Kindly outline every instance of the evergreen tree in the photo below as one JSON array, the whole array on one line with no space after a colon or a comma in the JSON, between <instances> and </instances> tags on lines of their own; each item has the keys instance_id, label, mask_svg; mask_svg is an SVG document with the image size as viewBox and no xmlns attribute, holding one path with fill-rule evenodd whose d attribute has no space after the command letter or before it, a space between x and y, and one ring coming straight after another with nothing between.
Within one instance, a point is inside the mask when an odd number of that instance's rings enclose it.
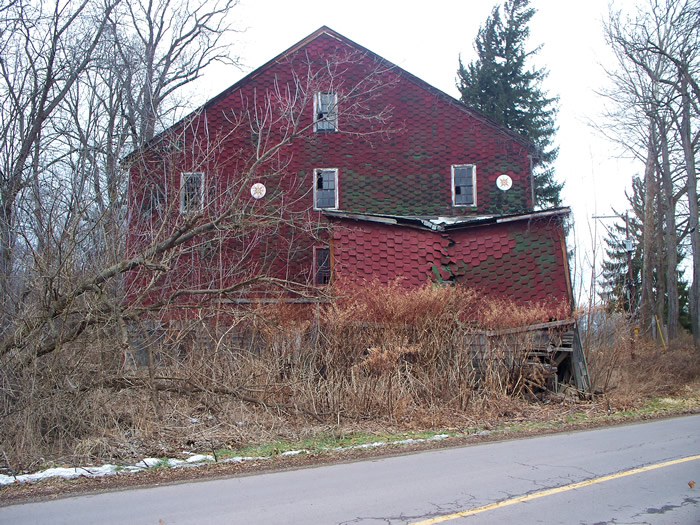
<instances>
[{"instance_id":1,"label":"evergreen tree","mask_svg":"<svg viewBox=\"0 0 700 525\"><path fill-rule=\"evenodd\" d=\"M635 176L632 181L632 193L625 193L631 208L626 221L618 222L608 228L608 235L605 241L605 259L602 265L602 288L610 311L622 311L635 316L641 299L642 282L642 262L644 255L642 236L643 225L641 220L644 215L645 189L643 180ZM690 331L689 292L688 283L681 272L676 272L678 285L679 319L680 325ZM668 298L664 291L664 282L659 280L659 271L655 269L652 273L651 278L653 292L664 304L664 310L668 310ZM684 251L679 244L678 249L678 261L685 257ZM666 259L665 254L663 250L651 256ZM629 239L630 245L625 241Z\"/></svg>"},{"instance_id":2,"label":"evergreen tree","mask_svg":"<svg viewBox=\"0 0 700 525\"><path fill-rule=\"evenodd\" d=\"M641 290L641 275L642 269L641 258L642 252L640 240L641 232L641 223L634 217L629 216L627 224L618 222L608 229L608 236L605 240L605 259L602 265L602 286L607 302L608 308L613 311L622 311L626 313L634 313L638 307Z\"/></svg>"},{"instance_id":3,"label":"evergreen tree","mask_svg":"<svg viewBox=\"0 0 700 525\"><path fill-rule=\"evenodd\" d=\"M542 88L542 81L548 75L545 69L526 69L526 61L540 49L526 51L525 44L529 34L528 23L537 10L529 7L529 0L507 0L503 6L503 20L500 6L496 6L484 25L480 29L475 43L478 59L465 67L460 58L457 85L464 103L479 110L493 120L533 142L540 150L534 173L536 207L561 206L561 190L564 185L555 181L552 165L558 154L558 148L553 146L553 139L556 132L555 119L557 97L550 97Z\"/></svg>"}]
</instances>

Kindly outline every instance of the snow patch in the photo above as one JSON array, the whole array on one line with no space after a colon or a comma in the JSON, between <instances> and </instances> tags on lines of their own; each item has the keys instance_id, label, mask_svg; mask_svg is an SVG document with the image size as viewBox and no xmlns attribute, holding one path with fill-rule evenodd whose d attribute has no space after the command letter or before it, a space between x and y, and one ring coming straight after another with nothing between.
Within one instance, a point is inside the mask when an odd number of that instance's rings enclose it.
<instances>
[{"instance_id":1,"label":"snow patch","mask_svg":"<svg viewBox=\"0 0 700 525\"><path fill-rule=\"evenodd\" d=\"M158 466L163 466L174 468L194 467L213 462L217 459L213 455L197 454L189 452L184 452L185 455L190 455L185 460L173 458L145 458L133 465L121 466L107 464L96 467L53 468L30 474L17 475L16 477L0 474L0 486L16 483L33 482L56 477L67 479L82 477L97 477L125 473L132 473ZM400 445L441 440L451 437L446 434L441 434L422 439L407 439L393 442L381 441L343 447L337 447L332 450L368 449L391 445ZM245 457L240 456L220 460L221 463L237 463L241 462L272 459L272 456ZM309 452L307 449L284 451L280 456L293 456Z\"/></svg>"},{"instance_id":2,"label":"snow patch","mask_svg":"<svg viewBox=\"0 0 700 525\"><path fill-rule=\"evenodd\" d=\"M306 453L309 451L301 449L303 450L293 450L284 452L279 455L281 456L293 456L304 453Z\"/></svg>"},{"instance_id":3,"label":"snow patch","mask_svg":"<svg viewBox=\"0 0 700 525\"><path fill-rule=\"evenodd\" d=\"M196 463L211 462L215 460L214 456L210 455L195 454L191 456L185 460L187 463Z\"/></svg>"}]
</instances>

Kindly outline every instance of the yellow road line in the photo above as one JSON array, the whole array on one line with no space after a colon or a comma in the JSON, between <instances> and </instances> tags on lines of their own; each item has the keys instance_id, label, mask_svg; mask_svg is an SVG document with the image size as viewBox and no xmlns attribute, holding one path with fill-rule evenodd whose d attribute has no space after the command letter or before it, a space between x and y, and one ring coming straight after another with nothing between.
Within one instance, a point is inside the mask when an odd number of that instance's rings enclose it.
<instances>
[{"instance_id":1,"label":"yellow road line","mask_svg":"<svg viewBox=\"0 0 700 525\"><path fill-rule=\"evenodd\" d=\"M592 479L558 487L517 497L478 507L436 517L412 523L411 525L431 525L459 518L473 515L494 509L532 500L543 497L603 482L673 465L700 459L700 455L695 455L687 457L650 465Z\"/></svg>"}]
</instances>

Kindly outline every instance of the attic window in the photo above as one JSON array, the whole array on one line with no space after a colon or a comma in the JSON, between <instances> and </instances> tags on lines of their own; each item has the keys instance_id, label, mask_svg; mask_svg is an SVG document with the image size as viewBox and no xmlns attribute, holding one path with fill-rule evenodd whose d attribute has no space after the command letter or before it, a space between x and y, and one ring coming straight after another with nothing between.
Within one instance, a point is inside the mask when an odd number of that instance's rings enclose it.
<instances>
[{"instance_id":1,"label":"attic window","mask_svg":"<svg viewBox=\"0 0 700 525\"><path fill-rule=\"evenodd\" d=\"M338 209L338 194L337 190L338 184L338 169L316 169L314 172L314 209Z\"/></svg>"},{"instance_id":2,"label":"attic window","mask_svg":"<svg viewBox=\"0 0 700 525\"><path fill-rule=\"evenodd\" d=\"M337 98L337 93L332 91L326 92L317 92L314 99L314 132L333 131L338 131Z\"/></svg>"},{"instance_id":3,"label":"attic window","mask_svg":"<svg viewBox=\"0 0 700 525\"><path fill-rule=\"evenodd\" d=\"M452 165L452 186L453 206L476 206L475 188L476 186L475 179L475 175L476 169L475 165Z\"/></svg>"},{"instance_id":4,"label":"attic window","mask_svg":"<svg viewBox=\"0 0 700 525\"><path fill-rule=\"evenodd\" d=\"M192 173L181 172L180 193L180 212L184 214L189 213L195 213L201 211L203 206L204 173L200 172L190 172Z\"/></svg>"},{"instance_id":5,"label":"attic window","mask_svg":"<svg viewBox=\"0 0 700 525\"><path fill-rule=\"evenodd\" d=\"M314 247L314 284L318 286L329 284L331 280L331 264L330 249L327 247Z\"/></svg>"}]
</instances>

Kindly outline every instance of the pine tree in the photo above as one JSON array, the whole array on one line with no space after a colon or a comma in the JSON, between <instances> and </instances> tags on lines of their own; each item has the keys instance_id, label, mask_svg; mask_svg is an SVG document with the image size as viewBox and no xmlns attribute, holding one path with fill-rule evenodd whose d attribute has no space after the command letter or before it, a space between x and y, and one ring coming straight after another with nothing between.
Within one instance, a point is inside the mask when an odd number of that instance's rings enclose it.
<instances>
[{"instance_id":1,"label":"pine tree","mask_svg":"<svg viewBox=\"0 0 700 525\"><path fill-rule=\"evenodd\" d=\"M526 61L540 50L526 51L525 44L529 34L528 24L537 10L529 7L529 0L507 0L503 6L504 19L501 19L501 6L496 6L484 25L480 29L474 44L479 57L465 68L460 57L457 84L463 103L479 110L496 122L519 134L534 143L541 152L535 167L534 177L536 206L543 208L561 205L561 191L563 184L556 182L552 165L558 154L558 148L552 145L556 129L555 123L557 98L548 96L542 87L542 82L548 73L545 69L526 69Z\"/></svg>"},{"instance_id":2,"label":"pine tree","mask_svg":"<svg viewBox=\"0 0 700 525\"><path fill-rule=\"evenodd\" d=\"M644 255L642 237L645 195L644 181L638 177L632 177L632 193L625 193L631 208L626 221L616 223L608 228L608 235L605 241L605 259L602 265L602 288L610 311L622 311L635 316L640 302L642 286L642 262ZM677 272L679 311L679 323L686 329L691 329L689 306L689 290L688 283L681 272ZM659 281L659 272L656 268L651 275L653 294L664 303L664 310L668 310L668 298L664 291L663 281ZM678 261L685 257L684 251L679 244L678 249ZM662 251L654 256L664 259L666 254ZM631 242L630 246L625 242L628 238Z\"/></svg>"},{"instance_id":3,"label":"pine tree","mask_svg":"<svg viewBox=\"0 0 700 525\"><path fill-rule=\"evenodd\" d=\"M641 222L634 217L628 217L627 224L618 222L608 229L609 236L605 239L605 259L602 266L602 287L607 299L607 306L614 311L622 311L626 313L634 313L638 307L641 290L641 256L642 252L640 240L641 232Z\"/></svg>"}]
</instances>

